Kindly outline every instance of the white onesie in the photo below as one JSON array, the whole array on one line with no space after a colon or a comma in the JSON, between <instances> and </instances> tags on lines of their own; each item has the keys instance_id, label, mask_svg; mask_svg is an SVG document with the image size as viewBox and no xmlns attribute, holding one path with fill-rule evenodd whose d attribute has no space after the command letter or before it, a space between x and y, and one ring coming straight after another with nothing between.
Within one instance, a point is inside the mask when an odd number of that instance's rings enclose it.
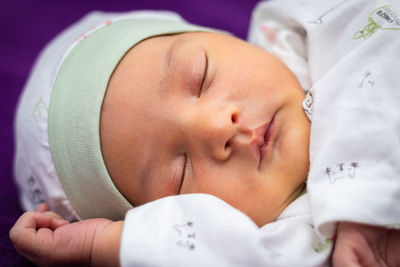
<instances>
[{"instance_id":1,"label":"white onesie","mask_svg":"<svg viewBox=\"0 0 400 267\"><path fill-rule=\"evenodd\" d=\"M281 58L293 70L308 95L303 104L308 116L312 119L310 153L310 171L308 179L308 193L292 203L275 222L259 228L245 215L215 197L199 194L164 198L129 211L125 220L120 253L122 266L296 266L315 266L328 265L337 221L352 221L400 229L400 71L400 2L396 0L339 0L331 1L309 0L279 0L261 2L254 11L249 35L250 42L262 47Z\"/></svg>"}]
</instances>

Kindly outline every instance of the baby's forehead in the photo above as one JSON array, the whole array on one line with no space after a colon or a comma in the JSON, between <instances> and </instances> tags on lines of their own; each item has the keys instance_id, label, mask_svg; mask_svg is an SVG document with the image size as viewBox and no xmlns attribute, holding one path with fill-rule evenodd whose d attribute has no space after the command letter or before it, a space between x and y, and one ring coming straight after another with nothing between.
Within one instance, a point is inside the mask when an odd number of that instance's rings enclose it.
<instances>
[{"instance_id":1,"label":"baby's forehead","mask_svg":"<svg viewBox=\"0 0 400 267\"><path fill-rule=\"evenodd\" d=\"M160 68L169 69L173 60L178 52L186 47L191 45L196 42L199 38L198 36L192 34L192 32L178 32L180 33L167 34L152 36L140 42L132 47L123 56L113 71L108 84L104 98L106 100L110 92L118 89L114 88L119 86L115 84L125 83L132 79L132 76L137 76L137 74L149 73L150 78L138 82L148 83L155 79L160 79L161 74L156 71ZM140 94L145 94L150 91L141 90ZM175 64L182 64L182 61L174 61ZM211 34L206 32L200 32L204 35ZM163 82L161 78L161 83Z\"/></svg>"}]
</instances>

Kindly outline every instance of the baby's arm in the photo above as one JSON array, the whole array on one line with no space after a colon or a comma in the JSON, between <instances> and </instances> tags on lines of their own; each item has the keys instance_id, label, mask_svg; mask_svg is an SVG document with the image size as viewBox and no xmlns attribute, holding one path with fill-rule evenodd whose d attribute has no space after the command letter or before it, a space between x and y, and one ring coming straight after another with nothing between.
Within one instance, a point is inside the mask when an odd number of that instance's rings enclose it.
<instances>
[{"instance_id":1,"label":"baby's arm","mask_svg":"<svg viewBox=\"0 0 400 267\"><path fill-rule=\"evenodd\" d=\"M339 223L337 234L337 240L333 256L333 262L334 266L400 266L400 230L396 230L374 226L345 222Z\"/></svg>"},{"instance_id":2,"label":"baby's arm","mask_svg":"<svg viewBox=\"0 0 400 267\"><path fill-rule=\"evenodd\" d=\"M10 231L10 238L18 252L33 262L40 266L50 266L67 264L71 264L89 266L116 266L119 262L119 251L121 234L123 221L114 222L106 219L97 218L74 223L70 223L57 214L50 212L47 204L42 204L33 212L26 212L21 216Z\"/></svg>"}]
</instances>

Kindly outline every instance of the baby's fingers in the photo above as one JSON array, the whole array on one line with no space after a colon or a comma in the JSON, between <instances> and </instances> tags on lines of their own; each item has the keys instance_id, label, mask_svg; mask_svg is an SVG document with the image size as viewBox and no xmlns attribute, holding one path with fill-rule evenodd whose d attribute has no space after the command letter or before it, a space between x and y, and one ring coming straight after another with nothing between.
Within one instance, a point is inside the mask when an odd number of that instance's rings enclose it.
<instances>
[{"instance_id":1,"label":"baby's fingers","mask_svg":"<svg viewBox=\"0 0 400 267\"><path fill-rule=\"evenodd\" d=\"M10 231L9 236L18 252L32 261L38 263L47 258L55 245L54 242L53 230L67 223L67 221L60 219L56 219L44 213L36 212L26 212L20 217Z\"/></svg>"},{"instance_id":2,"label":"baby's fingers","mask_svg":"<svg viewBox=\"0 0 400 267\"><path fill-rule=\"evenodd\" d=\"M19 218L15 224L11 229L9 234L10 238L16 247L25 247L26 244L34 244L35 239L39 238L48 239L52 238L52 234L54 230L63 225L67 224L68 222L62 219L54 218L45 213L33 212L26 212Z\"/></svg>"},{"instance_id":3,"label":"baby's fingers","mask_svg":"<svg viewBox=\"0 0 400 267\"><path fill-rule=\"evenodd\" d=\"M50 208L47 203L44 202L40 204L36 207L35 211L38 212L45 212L50 210Z\"/></svg>"},{"instance_id":4,"label":"baby's fingers","mask_svg":"<svg viewBox=\"0 0 400 267\"><path fill-rule=\"evenodd\" d=\"M32 214L31 215L28 211L28 215L26 215L26 220L25 218L21 220L21 225L27 228L35 229L46 228L50 229L54 231L55 230L59 227L68 223L68 221L64 220L61 216L55 213L47 211L48 212L42 213L32 212ZM16 225L18 222L25 214L21 216L21 218L17 221Z\"/></svg>"},{"instance_id":5,"label":"baby's fingers","mask_svg":"<svg viewBox=\"0 0 400 267\"><path fill-rule=\"evenodd\" d=\"M35 211L37 212L44 213L56 219L63 219L61 215L58 214L50 211L50 208L47 203L43 202L36 207ZM61 220L63 221L65 220Z\"/></svg>"}]
</instances>

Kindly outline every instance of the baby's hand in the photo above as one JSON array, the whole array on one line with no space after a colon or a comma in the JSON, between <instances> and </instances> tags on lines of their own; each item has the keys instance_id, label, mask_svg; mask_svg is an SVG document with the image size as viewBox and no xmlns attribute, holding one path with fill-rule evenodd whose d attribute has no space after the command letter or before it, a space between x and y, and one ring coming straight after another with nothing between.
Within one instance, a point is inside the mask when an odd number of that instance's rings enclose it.
<instances>
[{"instance_id":1,"label":"baby's hand","mask_svg":"<svg viewBox=\"0 0 400 267\"><path fill-rule=\"evenodd\" d=\"M372 266L376 267L381 266L400 266L400 230L396 230L361 224L346 222L341 222L338 227L336 244L333 256L333 262L334 266Z\"/></svg>"},{"instance_id":2,"label":"baby's hand","mask_svg":"<svg viewBox=\"0 0 400 267\"><path fill-rule=\"evenodd\" d=\"M18 252L39 266L80 265L88 266L93 265L100 266L116 266L119 262L119 245L122 228L122 222L115 222L105 219L92 219L74 223L70 223L62 219L60 215L49 211L47 204L42 204L33 212L26 212L21 216L10 231L10 238Z\"/></svg>"}]
</instances>

